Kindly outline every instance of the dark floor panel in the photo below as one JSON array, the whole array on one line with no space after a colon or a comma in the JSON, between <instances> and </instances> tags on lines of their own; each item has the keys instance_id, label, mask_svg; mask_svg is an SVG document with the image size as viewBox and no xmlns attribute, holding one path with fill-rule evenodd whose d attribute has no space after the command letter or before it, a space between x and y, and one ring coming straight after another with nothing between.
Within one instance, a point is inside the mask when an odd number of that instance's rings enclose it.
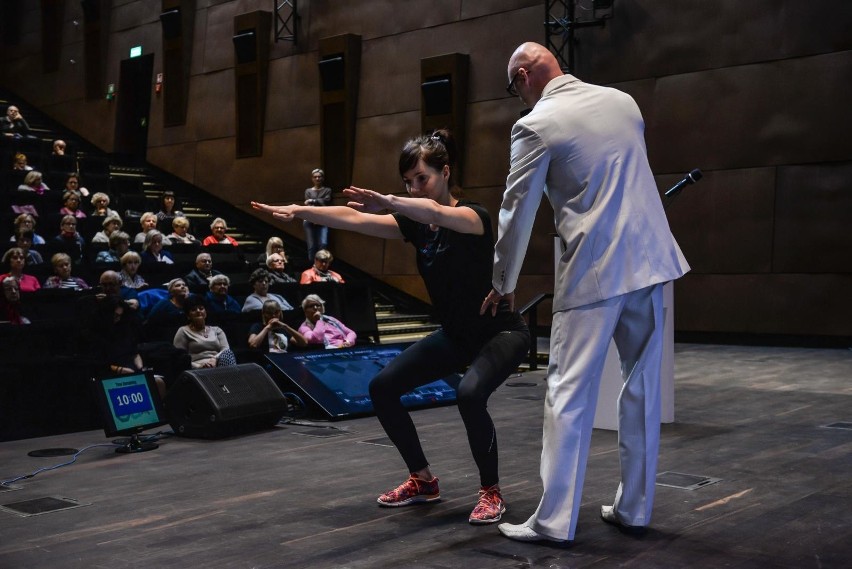
<instances>
[{"instance_id":1,"label":"dark floor panel","mask_svg":"<svg viewBox=\"0 0 852 569\"><path fill-rule=\"evenodd\" d=\"M852 431L824 426L852 420L852 351L724 346L678 345L676 351L676 423L664 425L658 471L694 474L722 480L693 490L658 486L653 525L641 539L626 535L599 520L598 507L613 500L618 474L617 435L610 431L594 431L576 543L570 548L517 543L501 538L493 526L471 527L466 521L477 495L478 479L456 407L441 407L412 413L435 473L441 478L442 502L409 508L381 509L375 502L376 496L402 482L406 474L401 460L374 417L324 424L292 424L256 434L218 441L166 438L155 452L118 456L110 446L88 449L73 465L15 482L21 490L3 493L2 504L47 496L68 496L91 506L24 518L0 511L0 567L259 568L372 567L474 568L571 567L758 568L846 567L852 554L852 498ZM536 508L541 490L538 469L541 435L543 371L511 380L535 384L518 388L504 387L493 396L489 406L497 426L501 451L501 482L509 509L504 520L521 523ZM100 431L0 443L0 479L5 480L65 461L67 457L30 457L29 450L57 447L82 448L107 441ZM293 436L331 434L346 436Z\"/></svg>"}]
</instances>

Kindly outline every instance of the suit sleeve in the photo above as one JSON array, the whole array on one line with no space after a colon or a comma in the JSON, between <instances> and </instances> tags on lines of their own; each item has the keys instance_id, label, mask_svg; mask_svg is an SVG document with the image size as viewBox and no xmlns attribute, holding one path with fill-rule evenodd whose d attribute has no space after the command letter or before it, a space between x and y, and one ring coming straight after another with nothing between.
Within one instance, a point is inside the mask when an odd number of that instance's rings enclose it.
<instances>
[{"instance_id":1,"label":"suit sleeve","mask_svg":"<svg viewBox=\"0 0 852 569\"><path fill-rule=\"evenodd\" d=\"M512 131L510 169L498 221L498 237L495 247L495 259L492 285L499 294L507 294L514 291L528 245L532 228L544 191L550 156L548 149L537 133L524 124L516 123Z\"/></svg>"}]
</instances>

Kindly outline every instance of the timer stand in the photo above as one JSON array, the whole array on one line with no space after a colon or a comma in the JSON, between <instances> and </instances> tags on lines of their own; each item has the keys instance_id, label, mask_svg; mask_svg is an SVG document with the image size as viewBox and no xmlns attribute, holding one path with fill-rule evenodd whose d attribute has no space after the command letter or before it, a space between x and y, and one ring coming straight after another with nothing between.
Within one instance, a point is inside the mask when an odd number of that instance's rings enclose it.
<instances>
[{"instance_id":1,"label":"timer stand","mask_svg":"<svg viewBox=\"0 0 852 569\"><path fill-rule=\"evenodd\" d=\"M159 448L158 443L148 442L144 442L140 440L137 434L132 434L124 445L116 448L115 452L124 454L150 451Z\"/></svg>"}]
</instances>

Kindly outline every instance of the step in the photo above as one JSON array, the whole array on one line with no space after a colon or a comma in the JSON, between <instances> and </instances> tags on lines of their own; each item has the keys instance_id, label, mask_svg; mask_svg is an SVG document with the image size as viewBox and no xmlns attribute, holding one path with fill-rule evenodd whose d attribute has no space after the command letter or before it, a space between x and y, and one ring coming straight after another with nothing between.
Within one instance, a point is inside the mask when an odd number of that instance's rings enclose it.
<instances>
[{"instance_id":1,"label":"step","mask_svg":"<svg viewBox=\"0 0 852 569\"><path fill-rule=\"evenodd\" d=\"M386 324L396 323L417 322L427 324L431 324L432 322L430 315L420 314L403 314L391 312L392 313L379 313L378 310L376 314L377 320L380 324L388 323Z\"/></svg>"}]
</instances>

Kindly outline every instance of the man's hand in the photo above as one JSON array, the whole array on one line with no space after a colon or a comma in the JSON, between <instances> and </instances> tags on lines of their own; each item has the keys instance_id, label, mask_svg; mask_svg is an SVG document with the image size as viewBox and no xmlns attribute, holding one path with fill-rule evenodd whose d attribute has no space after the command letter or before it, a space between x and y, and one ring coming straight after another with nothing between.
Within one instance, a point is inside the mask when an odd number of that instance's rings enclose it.
<instances>
[{"instance_id":1,"label":"man's hand","mask_svg":"<svg viewBox=\"0 0 852 569\"><path fill-rule=\"evenodd\" d=\"M480 315L484 315L490 308L491 315L495 316L499 305L502 300L508 301L509 310L514 312L514 305L515 297L514 292L503 295L492 289L486 297L483 302L480 309Z\"/></svg>"}]
</instances>

